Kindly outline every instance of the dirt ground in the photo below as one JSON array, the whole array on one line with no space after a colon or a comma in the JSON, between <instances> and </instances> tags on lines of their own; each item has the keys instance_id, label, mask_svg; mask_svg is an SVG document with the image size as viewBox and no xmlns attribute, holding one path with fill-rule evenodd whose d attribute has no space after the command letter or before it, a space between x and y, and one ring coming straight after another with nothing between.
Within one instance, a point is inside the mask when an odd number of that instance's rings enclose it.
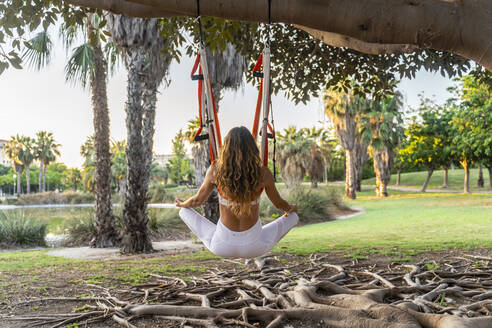
<instances>
[{"instance_id":1,"label":"dirt ground","mask_svg":"<svg viewBox=\"0 0 492 328\"><path fill-rule=\"evenodd\" d=\"M91 302L84 301L62 300L48 298L76 298L106 296L101 286L107 288L114 294L131 286L142 285L156 280L151 276L152 272L182 278L185 282L189 279L195 280L212 272L240 272L253 267L253 264L246 264L239 260L222 259L201 253L195 256L170 256L159 253L145 255L135 256L124 259L52 265L31 269L12 272L0 272L0 281L2 288L0 303L0 327L7 328L32 327L31 323L19 321L6 321L5 317L16 315L32 315L41 316L51 313L71 313L77 311L81 313L89 311L85 305ZM398 265L387 255L373 255L365 260L352 259L339 252L319 254L324 257L325 263L340 265L351 271L376 271ZM470 250L451 250L444 252L432 252L415 255L407 264L423 262L438 267L446 260L463 257L464 255L491 256L492 250L488 249ZM279 264L289 264L293 273L305 270L309 267L309 257L279 253L274 255ZM131 321L138 327L183 327L180 323L143 317ZM311 327L322 326L321 322L288 322L283 327ZM89 324L79 324L79 327L121 327L110 319L101 323ZM139 297L126 294L122 299L128 300ZM200 302L191 302L187 305L200 305ZM228 302L227 297L215 301ZM45 301L31 301L45 298ZM53 325L44 325L40 327L52 327ZM327 271L324 275L334 274Z\"/></svg>"}]
</instances>

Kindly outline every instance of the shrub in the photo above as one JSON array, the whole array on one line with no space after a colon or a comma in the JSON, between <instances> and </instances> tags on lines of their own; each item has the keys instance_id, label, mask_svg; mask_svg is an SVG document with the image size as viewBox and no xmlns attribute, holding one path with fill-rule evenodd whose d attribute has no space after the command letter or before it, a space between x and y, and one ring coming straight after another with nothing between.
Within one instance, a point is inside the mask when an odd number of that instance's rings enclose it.
<instances>
[{"instance_id":1,"label":"shrub","mask_svg":"<svg viewBox=\"0 0 492 328\"><path fill-rule=\"evenodd\" d=\"M92 239L96 232L95 227L94 214L92 210L84 214L79 217L68 219L63 223L63 229L65 233L69 236L69 240L71 244L78 245L87 245Z\"/></svg>"},{"instance_id":2,"label":"shrub","mask_svg":"<svg viewBox=\"0 0 492 328\"><path fill-rule=\"evenodd\" d=\"M51 192L28 194L23 194L19 196L16 203L19 205L26 205L49 204L73 204L90 203L94 202L94 198L93 194L87 193L82 193L76 192L68 191L63 193Z\"/></svg>"},{"instance_id":3,"label":"shrub","mask_svg":"<svg viewBox=\"0 0 492 328\"><path fill-rule=\"evenodd\" d=\"M171 202L175 199L172 199L170 194L166 191L166 186L163 184L152 184L149 189L149 193L150 203L166 203Z\"/></svg>"},{"instance_id":4,"label":"shrub","mask_svg":"<svg viewBox=\"0 0 492 328\"><path fill-rule=\"evenodd\" d=\"M24 212L18 211L5 211L0 213L0 246L4 247L15 246L45 246L45 239L47 224L42 222L25 216Z\"/></svg>"},{"instance_id":5,"label":"shrub","mask_svg":"<svg viewBox=\"0 0 492 328\"><path fill-rule=\"evenodd\" d=\"M175 229L182 229L186 228L185 224L182 221L179 216L179 209L150 209L148 215L149 213L149 220L148 225L151 231L156 232L162 229L174 230Z\"/></svg>"},{"instance_id":6,"label":"shrub","mask_svg":"<svg viewBox=\"0 0 492 328\"><path fill-rule=\"evenodd\" d=\"M304 224L328 220L332 219L332 209L340 204L338 193L331 191L314 190L300 186L291 190L282 191L283 196L288 202L297 205L300 222ZM266 196L263 197L260 207L260 216L267 218L276 218L281 215L283 215L283 212L276 209Z\"/></svg>"}]
</instances>

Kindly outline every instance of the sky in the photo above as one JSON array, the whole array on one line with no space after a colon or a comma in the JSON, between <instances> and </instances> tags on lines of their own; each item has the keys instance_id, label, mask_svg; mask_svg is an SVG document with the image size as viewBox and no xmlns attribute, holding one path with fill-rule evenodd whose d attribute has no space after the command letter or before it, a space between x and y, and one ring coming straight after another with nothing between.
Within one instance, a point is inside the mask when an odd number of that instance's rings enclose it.
<instances>
[{"instance_id":1,"label":"sky","mask_svg":"<svg viewBox=\"0 0 492 328\"><path fill-rule=\"evenodd\" d=\"M37 131L44 130L52 132L57 142L61 144L61 156L58 160L72 167L80 167L83 161L80 155L80 147L87 137L93 133L91 98L89 89L84 89L79 85L75 86L65 82L64 67L66 63L66 52L57 43L54 47L54 56L51 64L39 72L29 69L17 70L10 68L0 76L0 139L9 139L12 135L19 134L34 137ZM171 65L169 75L171 83L168 87L160 86L156 114L154 144L154 154L168 154L172 152L172 139L181 128L186 129L187 121L197 116L197 83L188 77L193 63L191 58L183 58L179 64L175 62ZM251 128L256 103L257 91L253 86L245 84L236 92L226 92L220 104L219 119L223 136L234 126L242 125ZM272 98L276 129L281 130L291 125L302 127L322 126L324 119L321 100L317 98L313 99L306 105L296 105L280 94ZM442 102L450 96L445 89L452 84L452 80L421 70L413 80L403 79L399 87L406 99L406 106L416 107L418 103L417 95L424 90L427 97L435 96L437 103ZM126 72L123 67L108 81L108 100L109 104L111 139L122 140L126 138L124 103L126 98Z\"/></svg>"}]
</instances>

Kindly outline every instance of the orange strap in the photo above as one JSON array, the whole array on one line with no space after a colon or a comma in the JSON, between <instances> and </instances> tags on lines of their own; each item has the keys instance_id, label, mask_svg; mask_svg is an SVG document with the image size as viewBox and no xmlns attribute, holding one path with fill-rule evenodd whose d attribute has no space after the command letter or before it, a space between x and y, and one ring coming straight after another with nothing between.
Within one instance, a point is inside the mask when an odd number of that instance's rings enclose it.
<instances>
[{"instance_id":1,"label":"orange strap","mask_svg":"<svg viewBox=\"0 0 492 328\"><path fill-rule=\"evenodd\" d=\"M255 140L257 139L259 126L259 121L261 110L262 96L263 82L263 78L261 78L258 95L253 125L252 134ZM253 72L256 72L260 70L262 65L262 54L260 54L260 56L257 61L253 69Z\"/></svg>"},{"instance_id":2,"label":"orange strap","mask_svg":"<svg viewBox=\"0 0 492 328\"><path fill-rule=\"evenodd\" d=\"M218 140L215 142L218 144L213 144L211 139L211 135L214 135L214 126L209 125L209 148L210 158L212 163L216 160L213 149L215 149L218 155L218 150L222 147L222 143L220 129L217 112L214 96L212 91L211 97L212 95L213 118L217 132L217 136ZM198 137L201 133L204 125L202 121L202 101L203 83L203 79L198 79L198 94L199 112L199 116L200 126L196 133L195 132L194 138ZM196 58L195 62L190 75L193 76L198 69L200 75L203 74L200 62L200 54L198 54ZM211 85L210 86L210 90L212 90ZM207 82L210 83L210 81Z\"/></svg>"},{"instance_id":3,"label":"orange strap","mask_svg":"<svg viewBox=\"0 0 492 328\"><path fill-rule=\"evenodd\" d=\"M263 78L261 78L260 83L257 100L252 133L255 140L257 140L260 120L262 102L263 90ZM265 146L263 150L264 158L263 165L268 167L268 139L266 143L265 141ZM253 72L259 72L262 66L262 54L261 53L253 69ZM267 121L267 126L271 133L275 133L272 127Z\"/></svg>"}]
</instances>

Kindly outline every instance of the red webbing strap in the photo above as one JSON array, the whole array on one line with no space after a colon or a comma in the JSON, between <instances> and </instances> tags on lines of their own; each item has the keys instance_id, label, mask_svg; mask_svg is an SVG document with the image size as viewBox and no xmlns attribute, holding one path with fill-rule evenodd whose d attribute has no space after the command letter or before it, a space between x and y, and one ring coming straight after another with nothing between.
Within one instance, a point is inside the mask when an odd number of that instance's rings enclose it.
<instances>
[{"instance_id":1,"label":"red webbing strap","mask_svg":"<svg viewBox=\"0 0 492 328\"><path fill-rule=\"evenodd\" d=\"M198 94L199 114L199 118L200 126L194 136L194 139L200 135L202 131L203 127L202 116L202 96L203 82L202 80L198 80ZM199 74L202 74L202 70L200 64L200 55L199 53L195 61L191 74L192 77L198 68L199 66Z\"/></svg>"},{"instance_id":2,"label":"red webbing strap","mask_svg":"<svg viewBox=\"0 0 492 328\"><path fill-rule=\"evenodd\" d=\"M191 72L190 76L191 78L196 71L200 63L200 54L198 54L195 61L194 65Z\"/></svg>"},{"instance_id":3,"label":"red webbing strap","mask_svg":"<svg viewBox=\"0 0 492 328\"><path fill-rule=\"evenodd\" d=\"M259 71L262 65L262 55L261 53L253 69L253 72Z\"/></svg>"},{"instance_id":4,"label":"red webbing strap","mask_svg":"<svg viewBox=\"0 0 492 328\"><path fill-rule=\"evenodd\" d=\"M210 157L212 164L216 159L213 151L215 148L217 155L222 145L221 135L216 106L213 93L212 91L212 105L213 109L214 121L215 125L213 126L209 126L209 151ZM199 115L200 127L195 134L194 137L195 138L200 135L203 129L202 114L202 100L203 84L203 80L198 80L198 93L199 111ZM192 77L198 69L200 75L203 75L202 68L200 62L200 54L198 54L191 72ZM211 141L211 136L214 135L214 126L217 131L217 139L213 145ZM207 82L210 83L210 81ZM211 85L210 88L211 91Z\"/></svg>"},{"instance_id":5,"label":"red webbing strap","mask_svg":"<svg viewBox=\"0 0 492 328\"><path fill-rule=\"evenodd\" d=\"M262 99L263 79L261 79L257 100L255 113L253 126L252 133L253 136L255 140L257 139L259 126L259 122L261 111Z\"/></svg>"},{"instance_id":6,"label":"red webbing strap","mask_svg":"<svg viewBox=\"0 0 492 328\"><path fill-rule=\"evenodd\" d=\"M222 140L221 136L220 127L219 123L217 110L213 92L211 92L213 108L214 119L216 131L217 131L217 143L218 145L217 149L219 152L222 146ZM211 86L210 89L211 90L212 90Z\"/></svg>"},{"instance_id":7,"label":"red webbing strap","mask_svg":"<svg viewBox=\"0 0 492 328\"><path fill-rule=\"evenodd\" d=\"M263 78L261 78L258 95L253 125L252 134L255 140L257 139L259 126L259 122L261 110L262 96L263 82ZM257 61L253 69L253 72L256 72L260 70L262 65L262 54L260 54L260 56Z\"/></svg>"}]
</instances>

